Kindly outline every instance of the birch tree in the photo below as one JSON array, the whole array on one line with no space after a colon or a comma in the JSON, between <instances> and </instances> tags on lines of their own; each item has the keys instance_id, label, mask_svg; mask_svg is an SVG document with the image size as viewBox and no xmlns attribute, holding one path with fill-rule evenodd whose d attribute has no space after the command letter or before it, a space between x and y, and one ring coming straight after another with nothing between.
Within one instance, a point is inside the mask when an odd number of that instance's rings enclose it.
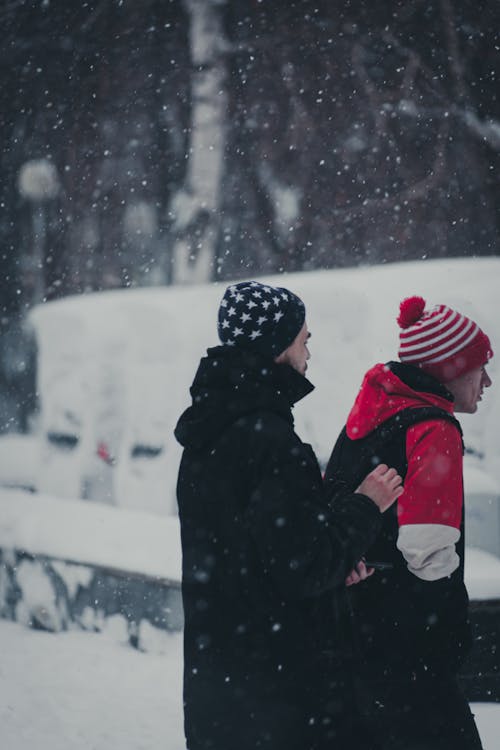
<instances>
[{"instance_id":1,"label":"birch tree","mask_svg":"<svg viewBox=\"0 0 500 750\"><path fill-rule=\"evenodd\" d=\"M172 282L177 283L195 283L211 280L219 228L218 212L220 207L226 136L227 99L225 54L226 50L222 13L225 0L184 0L190 18L191 88L191 125L187 167L184 185L173 197L169 207L174 236L172 250Z\"/></svg>"}]
</instances>

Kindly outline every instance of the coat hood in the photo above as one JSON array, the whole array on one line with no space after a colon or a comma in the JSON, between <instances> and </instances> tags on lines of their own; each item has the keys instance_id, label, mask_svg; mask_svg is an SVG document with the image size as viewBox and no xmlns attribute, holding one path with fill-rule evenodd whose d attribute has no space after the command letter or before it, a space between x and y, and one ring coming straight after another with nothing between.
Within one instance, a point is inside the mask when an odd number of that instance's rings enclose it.
<instances>
[{"instance_id":1,"label":"coat hood","mask_svg":"<svg viewBox=\"0 0 500 750\"><path fill-rule=\"evenodd\" d=\"M377 364L367 372L347 420L346 429L348 437L353 440L363 438L392 416L406 408L437 407L453 414L453 396L438 380L415 367L396 362L390 362L386 364Z\"/></svg>"},{"instance_id":2,"label":"coat hood","mask_svg":"<svg viewBox=\"0 0 500 750\"><path fill-rule=\"evenodd\" d=\"M244 415L263 410L275 412L293 424L291 407L315 388L305 377L288 365L274 363L273 359L247 350L219 346L207 349L207 356L201 360L191 388L192 404L180 417L175 430L176 439L182 446L198 448L219 436L225 428Z\"/></svg>"}]
</instances>

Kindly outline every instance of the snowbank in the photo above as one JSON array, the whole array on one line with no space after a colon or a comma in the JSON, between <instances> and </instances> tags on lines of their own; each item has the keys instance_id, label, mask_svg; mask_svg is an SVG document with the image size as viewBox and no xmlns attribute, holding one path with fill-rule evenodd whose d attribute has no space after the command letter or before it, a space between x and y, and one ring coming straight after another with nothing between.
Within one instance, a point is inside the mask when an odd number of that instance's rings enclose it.
<instances>
[{"instance_id":1,"label":"snowbank","mask_svg":"<svg viewBox=\"0 0 500 750\"><path fill-rule=\"evenodd\" d=\"M114 508L102 504L79 501L69 502L59 498L13 491L0 490L0 548L21 550L61 560L67 560L179 582L181 575L181 556L179 522L176 517L159 518L153 514ZM468 548L466 554L466 579L471 600L500 599L500 559L481 550Z\"/></svg>"},{"instance_id":2,"label":"snowbank","mask_svg":"<svg viewBox=\"0 0 500 750\"><path fill-rule=\"evenodd\" d=\"M23 435L11 433L0 436L0 480L3 487L20 487L24 489L35 489L38 483L40 472L39 462L40 458L40 441L37 435Z\"/></svg>"},{"instance_id":3,"label":"snowbank","mask_svg":"<svg viewBox=\"0 0 500 750\"><path fill-rule=\"evenodd\" d=\"M181 557L179 523L176 517L159 517L153 514L116 508L106 505L78 500L69 501L59 498L13 490L0 490L0 548L21 550L59 560L65 560L115 570L139 574L178 583L181 575Z\"/></svg>"},{"instance_id":4,"label":"snowbank","mask_svg":"<svg viewBox=\"0 0 500 750\"><path fill-rule=\"evenodd\" d=\"M41 467L40 490L63 497L86 497L116 505L164 514L175 514L176 474L181 451L172 434L177 418L189 401L189 388L199 359L207 347L217 343L215 316L226 283L207 286L159 288L110 292L66 299L37 307L32 314L39 350L39 389L41 397L40 440ZM312 444L324 464L366 370L376 362L396 358L398 329L395 320L401 298L419 292L430 304L445 302L472 316L490 335L494 350L499 350L498 282L500 258L419 261L364 268L294 274L265 278L269 282L288 286L305 300L312 337L309 375L317 390L296 407L296 426L302 437ZM500 485L500 389L494 387L487 392L477 415L462 418L467 447L482 458L479 466ZM490 366L493 382L498 365L496 357Z\"/></svg>"},{"instance_id":5,"label":"snowbank","mask_svg":"<svg viewBox=\"0 0 500 750\"><path fill-rule=\"evenodd\" d=\"M485 600L500 599L500 558L476 548L467 547L465 557L465 582L471 599L476 600Z\"/></svg>"}]
</instances>

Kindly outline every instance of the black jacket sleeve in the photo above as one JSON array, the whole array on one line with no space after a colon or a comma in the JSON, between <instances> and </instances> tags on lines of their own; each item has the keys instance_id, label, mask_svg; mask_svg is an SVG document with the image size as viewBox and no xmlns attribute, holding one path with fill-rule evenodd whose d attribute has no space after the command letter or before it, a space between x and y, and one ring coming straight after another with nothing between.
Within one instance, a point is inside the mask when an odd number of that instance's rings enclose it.
<instances>
[{"instance_id":1,"label":"black jacket sleeve","mask_svg":"<svg viewBox=\"0 0 500 750\"><path fill-rule=\"evenodd\" d=\"M250 532L253 536L266 571L284 596L291 597L313 596L331 587L342 584L346 576L371 544L380 530L381 515L376 505L368 498L360 494L337 491L334 502L329 502L318 465L312 449L299 441L297 437L285 439L282 435L266 446L266 454L259 463L259 478L253 491L246 518Z\"/></svg>"}]
</instances>

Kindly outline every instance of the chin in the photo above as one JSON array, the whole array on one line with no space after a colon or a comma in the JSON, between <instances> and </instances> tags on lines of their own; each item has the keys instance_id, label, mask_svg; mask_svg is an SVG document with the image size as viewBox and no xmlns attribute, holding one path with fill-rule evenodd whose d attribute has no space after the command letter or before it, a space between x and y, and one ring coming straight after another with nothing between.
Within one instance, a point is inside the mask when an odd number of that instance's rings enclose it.
<instances>
[{"instance_id":1,"label":"chin","mask_svg":"<svg viewBox=\"0 0 500 750\"><path fill-rule=\"evenodd\" d=\"M470 406L466 405L456 405L453 412L457 413L468 414L472 414L476 412L478 408L478 404L475 404Z\"/></svg>"}]
</instances>

